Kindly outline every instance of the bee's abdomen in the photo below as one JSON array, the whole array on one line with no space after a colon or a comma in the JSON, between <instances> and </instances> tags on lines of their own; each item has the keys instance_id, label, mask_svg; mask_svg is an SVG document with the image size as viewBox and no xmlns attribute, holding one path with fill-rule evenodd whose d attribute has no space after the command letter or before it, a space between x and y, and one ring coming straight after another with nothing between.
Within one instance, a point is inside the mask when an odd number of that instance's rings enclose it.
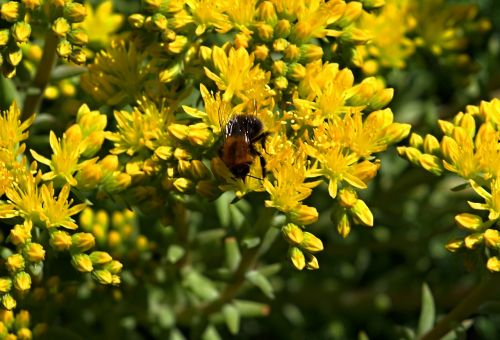
<instances>
[{"instance_id":1,"label":"bee's abdomen","mask_svg":"<svg viewBox=\"0 0 500 340\"><path fill-rule=\"evenodd\" d=\"M229 168L242 164L250 164L253 160L253 156L250 151L250 146L249 144L243 135L229 136L225 141L222 152L222 159L225 164Z\"/></svg>"}]
</instances>

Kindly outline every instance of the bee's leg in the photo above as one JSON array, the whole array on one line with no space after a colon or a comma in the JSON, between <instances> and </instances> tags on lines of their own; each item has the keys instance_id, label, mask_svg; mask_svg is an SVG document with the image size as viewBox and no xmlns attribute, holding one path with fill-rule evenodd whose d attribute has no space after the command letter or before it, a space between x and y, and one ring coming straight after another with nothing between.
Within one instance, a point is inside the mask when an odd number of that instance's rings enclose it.
<instances>
[{"instance_id":1,"label":"bee's leg","mask_svg":"<svg viewBox=\"0 0 500 340\"><path fill-rule=\"evenodd\" d=\"M262 178L264 178L266 175L266 161L264 157L263 158L262 154L258 153L258 156L260 160L262 174Z\"/></svg>"}]
</instances>

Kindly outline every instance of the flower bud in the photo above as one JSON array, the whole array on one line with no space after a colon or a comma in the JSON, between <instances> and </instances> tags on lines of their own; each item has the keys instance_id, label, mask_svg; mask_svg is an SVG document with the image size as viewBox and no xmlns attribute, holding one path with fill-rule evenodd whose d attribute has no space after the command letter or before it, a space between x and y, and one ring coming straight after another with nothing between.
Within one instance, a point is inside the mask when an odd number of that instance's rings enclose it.
<instances>
[{"instance_id":1,"label":"flower bud","mask_svg":"<svg viewBox=\"0 0 500 340\"><path fill-rule=\"evenodd\" d=\"M212 144L214 138L212 133L207 124L203 123L197 123L189 126L189 130L187 138L190 143L196 146L208 146Z\"/></svg>"},{"instance_id":2,"label":"flower bud","mask_svg":"<svg viewBox=\"0 0 500 340\"><path fill-rule=\"evenodd\" d=\"M17 339L22 340L31 340L33 336L31 331L29 328L25 327L18 329L16 335L17 335Z\"/></svg>"},{"instance_id":3,"label":"flower bud","mask_svg":"<svg viewBox=\"0 0 500 340\"><path fill-rule=\"evenodd\" d=\"M101 270L94 270L91 275L93 279L101 284L105 285L112 284L113 280L112 274L107 270L103 269Z\"/></svg>"},{"instance_id":4,"label":"flower bud","mask_svg":"<svg viewBox=\"0 0 500 340\"><path fill-rule=\"evenodd\" d=\"M123 264L118 261L114 260L105 265L104 268L104 269L108 270L111 274L119 274L121 271L123 267Z\"/></svg>"},{"instance_id":5,"label":"flower bud","mask_svg":"<svg viewBox=\"0 0 500 340\"><path fill-rule=\"evenodd\" d=\"M500 272L500 259L496 256L495 256L488 259L486 266L490 272Z\"/></svg>"},{"instance_id":6,"label":"flower bud","mask_svg":"<svg viewBox=\"0 0 500 340\"><path fill-rule=\"evenodd\" d=\"M483 233L473 233L475 234L468 235L464 240L465 247L469 249L475 249L477 245L483 241Z\"/></svg>"},{"instance_id":7,"label":"flower bud","mask_svg":"<svg viewBox=\"0 0 500 340\"><path fill-rule=\"evenodd\" d=\"M300 225L306 225L311 224L317 221L318 217L318 213L315 207L311 207L306 205L301 205L289 212L288 216L291 222Z\"/></svg>"},{"instance_id":8,"label":"flower bud","mask_svg":"<svg viewBox=\"0 0 500 340\"><path fill-rule=\"evenodd\" d=\"M39 6L40 8L41 2L42 0L22 0L22 2L27 9L32 10L37 9Z\"/></svg>"},{"instance_id":9,"label":"flower bud","mask_svg":"<svg viewBox=\"0 0 500 340\"><path fill-rule=\"evenodd\" d=\"M275 85L277 89L286 89L288 86L288 82L287 78L283 76L279 76L274 79L274 85Z\"/></svg>"},{"instance_id":10,"label":"flower bud","mask_svg":"<svg viewBox=\"0 0 500 340\"><path fill-rule=\"evenodd\" d=\"M102 181L103 175L101 167L96 164L91 163L87 164L77 172L76 178L78 183L78 188L85 190L91 190L96 187Z\"/></svg>"},{"instance_id":11,"label":"flower bud","mask_svg":"<svg viewBox=\"0 0 500 340\"><path fill-rule=\"evenodd\" d=\"M305 265L306 265L304 253L298 248L296 247L291 247L289 250L288 255L290 260L292 264L296 269L300 270L304 269Z\"/></svg>"},{"instance_id":12,"label":"flower bud","mask_svg":"<svg viewBox=\"0 0 500 340\"><path fill-rule=\"evenodd\" d=\"M58 56L62 58L68 58L72 51L72 46L70 42L66 40L62 40L57 44L56 51Z\"/></svg>"},{"instance_id":13,"label":"flower bud","mask_svg":"<svg viewBox=\"0 0 500 340\"><path fill-rule=\"evenodd\" d=\"M23 54L21 49L12 49L14 50L10 50L7 54L7 59L6 59L9 64L13 66L16 66L21 62Z\"/></svg>"},{"instance_id":14,"label":"flower bud","mask_svg":"<svg viewBox=\"0 0 500 340\"><path fill-rule=\"evenodd\" d=\"M360 199L358 199L352 208L349 210L357 220L361 223L366 226L371 227L373 226L373 216L370 210L364 201Z\"/></svg>"},{"instance_id":15,"label":"flower bud","mask_svg":"<svg viewBox=\"0 0 500 340\"><path fill-rule=\"evenodd\" d=\"M185 178L178 178L174 180L173 185L176 190L182 193L186 193L191 191L194 187L194 183L190 180Z\"/></svg>"},{"instance_id":16,"label":"flower bud","mask_svg":"<svg viewBox=\"0 0 500 340\"><path fill-rule=\"evenodd\" d=\"M245 33L237 33L234 39L234 44L236 48L236 49L243 48L245 49L248 48L250 39L252 37Z\"/></svg>"},{"instance_id":17,"label":"flower bud","mask_svg":"<svg viewBox=\"0 0 500 340\"><path fill-rule=\"evenodd\" d=\"M306 269L311 270L315 270L319 269L319 265L318 261L316 257L310 254L307 254L306 257L307 258Z\"/></svg>"},{"instance_id":18,"label":"flower bud","mask_svg":"<svg viewBox=\"0 0 500 340\"><path fill-rule=\"evenodd\" d=\"M70 60L74 63L78 65L80 65L85 64L86 60L86 55L84 51L80 49L76 50L74 49L71 54L70 56Z\"/></svg>"},{"instance_id":19,"label":"flower bud","mask_svg":"<svg viewBox=\"0 0 500 340\"><path fill-rule=\"evenodd\" d=\"M177 35L175 31L170 29L166 29L161 33L161 37L164 42L172 42L176 40Z\"/></svg>"},{"instance_id":20,"label":"flower bud","mask_svg":"<svg viewBox=\"0 0 500 340\"><path fill-rule=\"evenodd\" d=\"M52 30L57 36L62 38L65 37L71 28L71 26L65 18L61 17L58 17L53 23L51 28Z\"/></svg>"},{"instance_id":21,"label":"flower bud","mask_svg":"<svg viewBox=\"0 0 500 340\"><path fill-rule=\"evenodd\" d=\"M19 272L14 276L14 280L13 281L15 289L20 292L24 292L30 289L31 287L31 277L28 273L24 272Z\"/></svg>"},{"instance_id":22,"label":"flower bud","mask_svg":"<svg viewBox=\"0 0 500 340\"><path fill-rule=\"evenodd\" d=\"M360 2L350 2L346 4L345 10L342 16L335 24L343 28L349 25L355 21L363 12L363 4Z\"/></svg>"},{"instance_id":23,"label":"flower bud","mask_svg":"<svg viewBox=\"0 0 500 340\"><path fill-rule=\"evenodd\" d=\"M265 45L257 45L255 48L253 53L254 53L256 59L259 60L265 60L269 55L269 48Z\"/></svg>"},{"instance_id":24,"label":"flower bud","mask_svg":"<svg viewBox=\"0 0 500 340\"><path fill-rule=\"evenodd\" d=\"M15 308L17 304L15 299L9 294L5 294L2 299L2 303L5 308L5 309L9 310L9 311L14 309Z\"/></svg>"},{"instance_id":25,"label":"flower bud","mask_svg":"<svg viewBox=\"0 0 500 340\"><path fill-rule=\"evenodd\" d=\"M30 243L25 246L23 250L23 254L26 260L30 262L39 262L44 260L45 258L45 251L41 245L37 243Z\"/></svg>"},{"instance_id":26,"label":"flower bud","mask_svg":"<svg viewBox=\"0 0 500 340\"><path fill-rule=\"evenodd\" d=\"M281 38L279 38L273 41L273 50L276 52L282 52L289 46L289 42L285 39Z\"/></svg>"},{"instance_id":27,"label":"flower bud","mask_svg":"<svg viewBox=\"0 0 500 340\"><path fill-rule=\"evenodd\" d=\"M15 317L15 327L18 329L25 327L29 327L30 323L30 315L28 311L26 310L20 310Z\"/></svg>"},{"instance_id":28,"label":"flower bud","mask_svg":"<svg viewBox=\"0 0 500 340\"><path fill-rule=\"evenodd\" d=\"M10 278L6 277L0 277L0 293L5 294L3 293L7 293L11 290L12 284L12 282Z\"/></svg>"},{"instance_id":29,"label":"flower bud","mask_svg":"<svg viewBox=\"0 0 500 340\"><path fill-rule=\"evenodd\" d=\"M76 29L71 30L68 35L68 40L69 40L71 44L78 46L83 46L87 44L89 39L87 34L84 30L80 28L76 28Z\"/></svg>"},{"instance_id":30,"label":"flower bud","mask_svg":"<svg viewBox=\"0 0 500 340\"><path fill-rule=\"evenodd\" d=\"M92 262L90 258L87 254L77 254L72 256L71 264L72 262L72 264L75 268L76 269L81 272L90 272L94 269L93 268Z\"/></svg>"},{"instance_id":31,"label":"flower bud","mask_svg":"<svg viewBox=\"0 0 500 340\"><path fill-rule=\"evenodd\" d=\"M27 224L21 224L15 225L15 227L11 229L9 237L11 243L12 243L17 246L21 245L27 242L31 239L31 224L29 223Z\"/></svg>"},{"instance_id":32,"label":"flower bud","mask_svg":"<svg viewBox=\"0 0 500 340\"><path fill-rule=\"evenodd\" d=\"M211 172L203 162L199 160L193 160L191 163L191 171L194 179L196 180L207 179L211 177Z\"/></svg>"},{"instance_id":33,"label":"flower bud","mask_svg":"<svg viewBox=\"0 0 500 340\"><path fill-rule=\"evenodd\" d=\"M487 229L484 233L484 237L485 245L490 248L495 249L496 249L500 248L500 233L498 230L494 229Z\"/></svg>"},{"instance_id":34,"label":"flower bud","mask_svg":"<svg viewBox=\"0 0 500 340\"><path fill-rule=\"evenodd\" d=\"M186 139L189 131L189 127L185 125L179 124L172 124L168 126L168 130L170 134L171 134L176 138L182 141Z\"/></svg>"},{"instance_id":35,"label":"flower bud","mask_svg":"<svg viewBox=\"0 0 500 340\"><path fill-rule=\"evenodd\" d=\"M182 52L189 43L189 41L187 37L182 35L176 35L175 40L171 41L173 42L168 43L167 48L168 52L175 54L178 54Z\"/></svg>"},{"instance_id":36,"label":"flower bud","mask_svg":"<svg viewBox=\"0 0 500 340\"><path fill-rule=\"evenodd\" d=\"M361 29L354 27L350 27L343 30L342 33L339 38L340 42L344 43L345 44L350 44L359 45L366 44L372 37L369 32L369 31Z\"/></svg>"},{"instance_id":37,"label":"flower bud","mask_svg":"<svg viewBox=\"0 0 500 340\"><path fill-rule=\"evenodd\" d=\"M9 2L2 4L0 10L1 14L1 18L9 22L14 22L18 20L19 16L19 3L14 1L9 1Z\"/></svg>"},{"instance_id":38,"label":"flower bud","mask_svg":"<svg viewBox=\"0 0 500 340\"><path fill-rule=\"evenodd\" d=\"M17 272L23 270L25 266L25 261L22 255L20 254L13 254L7 258L5 265L7 269L11 272Z\"/></svg>"},{"instance_id":39,"label":"flower bud","mask_svg":"<svg viewBox=\"0 0 500 340\"><path fill-rule=\"evenodd\" d=\"M220 196L221 192L217 185L218 184L211 180L200 180L196 185L196 192L201 196L206 198L210 200L214 199Z\"/></svg>"},{"instance_id":40,"label":"flower bud","mask_svg":"<svg viewBox=\"0 0 500 340\"><path fill-rule=\"evenodd\" d=\"M438 140L435 136L428 134L427 134L423 142L423 146L425 153L431 154L434 155L438 154L440 151L440 144Z\"/></svg>"},{"instance_id":41,"label":"flower bud","mask_svg":"<svg viewBox=\"0 0 500 340\"><path fill-rule=\"evenodd\" d=\"M72 239L70 235L65 231L61 231L57 230L53 232L52 232L50 236L50 244L55 250L60 251L64 251L70 249L70 248L72 244Z\"/></svg>"},{"instance_id":42,"label":"flower bud","mask_svg":"<svg viewBox=\"0 0 500 340\"><path fill-rule=\"evenodd\" d=\"M163 70L159 73L159 80L163 83L168 83L174 80L175 79L182 73L183 69L181 64L176 62L173 66Z\"/></svg>"},{"instance_id":43,"label":"flower bud","mask_svg":"<svg viewBox=\"0 0 500 340\"><path fill-rule=\"evenodd\" d=\"M145 18L142 14L134 13L128 17L128 21L130 25L134 28L138 29L143 27L145 19Z\"/></svg>"},{"instance_id":44,"label":"flower bud","mask_svg":"<svg viewBox=\"0 0 500 340\"><path fill-rule=\"evenodd\" d=\"M143 2L147 10L153 12L159 11L163 3L163 0L143 0Z\"/></svg>"},{"instance_id":45,"label":"flower bud","mask_svg":"<svg viewBox=\"0 0 500 340\"><path fill-rule=\"evenodd\" d=\"M95 239L92 233L87 233L81 232L83 233L77 233L73 234L71 238L72 240L72 248L80 252L84 252L94 247L95 245Z\"/></svg>"},{"instance_id":46,"label":"flower bud","mask_svg":"<svg viewBox=\"0 0 500 340\"><path fill-rule=\"evenodd\" d=\"M436 156L428 154L424 154L420 157L419 162L420 166L424 169L432 173L437 176L441 175L444 170L444 168L440 159Z\"/></svg>"},{"instance_id":47,"label":"flower bud","mask_svg":"<svg viewBox=\"0 0 500 340\"><path fill-rule=\"evenodd\" d=\"M0 30L0 47L5 46L8 42L10 35L10 31L7 29L4 29Z\"/></svg>"},{"instance_id":48,"label":"flower bud","mask_svg":"<svg viewBox=\"0 0 500 340\"><path fill-rule=\"evenodd\" d=\"M445 246L445 247L448 251L453 253L454 252L458 250L464 246L464 241L461 239L456 239L448 242Z\"/></svg>"},{"instance_id":49,"label":"flower bud","mask_svg":"<svg viewBox=\"0 0 500 340\"><path fill-rule=\"evenodd\" d=\"M286 74L287 70L288 70L287 65L284 61L280 60L277 60L273 62L272 69L273 74L278 75L282 75Z\"/></svg>"},{"instance_id":50,"label":"flower bud","mask_svg":"<svg viewBox=\"0 0 500 340\"><path fill-rule=\"evenodd\" d=\"M278 19L278 18L274 4L270 1L264 1L258 6L257 11L258 15L260 19L273 26L275 25Z\"/></svg>"},{"instance_id":51,"label":"flower bud","mask_svg":"<svg viewBox=\"0 0 500 340\"><path fill-rule=\"evenodd\" d=\"M22 43L27 42L29 38L31 33L31 26L27 23L23 21L24 22L16 22L11 28L12 35L16 42L18 43Z\"/></svg>"},{"instance_id":52,"label":"flower bud","mask_svg":"<svg viewBox=\"0 0 500 340\"><path fill-rule=\"evenodd\" d=\"M282 20L279 20L274 29L276 37L281 38L287 38L291 31L291 25L289 21L285 19L280 19Z\"/></svg>"},{"instance_id":53,"label":"flower bud","mask_svg":"<svg viewBox=\"0 0 500 340\"><path fill-rule=\"evenodd\" d=\"M78 23L84 21L86 16L86 10L85 6L79 3L73 2L69 3L67 3L64 7L63 12L63 16L71 23Z\"/></svg>"},{"instance_id":54,"label":"flower bud","mask_svg":"<svg viewBox=\"0 0 500 340\"><path fill-rule=\"evenodd\" d=\"M424 139L419 135L415 133L411 133L409 140L409 144L410 146L418 149L423 148L424 143ZM438 147L439 149L439 146Z\"/></svg>"},{"instance_id":55,"label":"flower bud","mask_svg":"<svg viewBox=\"0 0 500 340\"><path fill-rule=\"evenodd\" d=\"M301 53L300 48L296 46L298 45L292 44L290 44L285 48L284 53L284 59L288 61L293 62L297 61L300 57Z\"/></svg>"},{"instance_id":56,"label":"flower bud","mask_svg":"<svg viewBox=\"0 0 500 340\"><path fill-rule=\"evenodd\" d=\"M300 246L301 249L306 251L312 253L318 252L323 250L323 245L321 240L311 233L307 232L305 232L304 231L302 243L301 241Z\"/></svg>"},{"instance_id":57,"label":"flower bud","mask_svg":"<svg viewBox=\"0 0 500 340\"><path fill-rule=\"evenodd\" d=\"M472 231L476 231L482 226L483 222L481 217L480 216L468 213L462 213L455 216L455 220L458 225L459 226L467 230Z\"/></svg>"},{"instance_id":58,"label":"flower bud","mask_svg":"<svg viewBox=\"0 0 500 340\"><path fill-rule=\"evenodd\" d=\"M305 44L300 47L301 54L301 56L300 60L305 63L309 63L321 59L323 55L323 50L320 46L312 44Z\"/></svg>"},{"instance_id":59,"label":"flower bud","mask_svg":"<svg viewBox=\"0 0 500 340\"><path fill-rule=\"evenodd\" d=\"M102 265L110 262L113 260L111 256L106 252L100 251L94 251L89 256L91 260L93 265Z\"/></svg>"},{"instance_id":60,"label":"flower bud","mask_svg":"<svg viewBox=\"0 0 500 340\"><path fill-rule=\"evenodd\" d=\"M166 17L162 14L161 13L157 13L153 15L151 20L152 24L154 30L161 31L167 29L168 21Z\"/></svg>"},{"instance_id":61,"label":"flower bud","mask_svg":"<svg viewBox=\"0 0 500 340\"><path fill-rule=\"evenodd\" d=\"M267 24L262 23L257 25L257 30L259 38L266 42L272 41L271 40L273 36L273 27Z\"/></svg>"},{"instance_id":62,"label":"flower bud","mask_svg":"<svg viewBox=\"0 0 500 340\"><path fill-rule=\"evenodd\" d=\"M304 237L304 233L300 227L292 223L289 223L283 227L282 228L282 233L285 239L292 245L298 245L302 243Z\"/></svg>"},{"instance_id":63,"label":"flower bud","mask_svg":"<svg viewBox=\"0 0 500 340\"><path fill-rule=\"evenodd\" d=\"M288 75L287 73L288 78L293 80L298 81L302 80L305 76L306 75L306 71L305 67L301 64L297 63L294 63L289 66L290 69Z\"/></svg>"},{"instance_id":64,"label":"flower bud","mask_svg":"<svg viewBox=\"0 0 500 340\"><path fill-rule=\"evenodd\" d=\"M343 188L339 190L338 195L338 200L340 205L345 208L352 208L356 202L358 200L357 195L355 190Z\"/></svg>"}]
</instances>

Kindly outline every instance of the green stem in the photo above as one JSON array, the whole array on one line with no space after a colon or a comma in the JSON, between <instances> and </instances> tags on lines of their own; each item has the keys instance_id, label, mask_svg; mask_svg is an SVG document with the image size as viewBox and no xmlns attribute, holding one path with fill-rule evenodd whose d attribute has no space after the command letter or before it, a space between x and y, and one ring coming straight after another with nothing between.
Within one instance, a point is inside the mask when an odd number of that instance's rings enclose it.
<instances>
[{"instance_id":1,"label":"green stem","mask_svg":"<svg viewBox=\"0 0 500 340\"><path fill-rule=\"evenodd\" d=\"M39 65L38 65L36 74L33 80L32 86L35 90L31 93L26 95L23 106L21 121L26 119L38 111L46 87L50 79L51 74L56 58L56 51L58 40L52 31L48 31L45 36L45 43L42 56Z\"/></svg>"},{"instance_id":2,"label":"green stem","mask_svg":"<svg viewBox=\"0 0 500 340\"><path fill-rule=\"evenodd\" d=\"M430 331L422 336L420 340L428 340L439 339L445 335L467 317L476 311L481 304L490 298L493 294L497 294L497 288L500 281L500 275L488 275L483 278L480 284L448 314L444 317L440 319Z\"/></svg>"},{"instance_id":3,"label":"green stem","mask_svg":"<svg viewBox=\"0 0 500 340\"><path fill-rule=\"evenodd\" d=\"M200 312L206 315L208 315L218 311L222 306L236 297L245 282L246 273L255 266L259 256L265 233L269 230L274 213L273 209L264 208L258 219L254 228L256 235L262 239L259 245L253 248L245 250L243 254L240 262L236 270L231 283L227 284L217 299L206 305L202 306Z\"/></svg>"}]
</instances>

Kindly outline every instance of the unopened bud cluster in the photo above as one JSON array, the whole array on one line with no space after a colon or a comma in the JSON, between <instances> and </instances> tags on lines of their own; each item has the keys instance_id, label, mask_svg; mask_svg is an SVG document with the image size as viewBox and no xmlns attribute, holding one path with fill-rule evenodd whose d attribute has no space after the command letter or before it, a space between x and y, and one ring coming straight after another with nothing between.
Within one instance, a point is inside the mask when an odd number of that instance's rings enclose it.
<instances>
[{"instance_id":1,"label":"unopened bud cluster","mask_svg":"<svg viewBox=\"0 0 500 340\"><path fill-rule=\"evenodd\" d=\"M32 32L31 21L49 20L46 18L52 18L53 21L47 23L58 40L56 51L60 57L70 60L78 64L85 64L85 55L82 49L89 39L84 31L72 25L83 21L86 14L84 5L72 1L50 2L46 5L46 10L48 15L42 15L40 8L42 4L42 0L25 0L21 1L8 1L1 4L0 11L0 20L3 24L0 30L0 65L3 75L8 78L14 77L16 73L16 69L23 57L22 46L30 42L30 37Z\"/></svg>"}]
</instances>

